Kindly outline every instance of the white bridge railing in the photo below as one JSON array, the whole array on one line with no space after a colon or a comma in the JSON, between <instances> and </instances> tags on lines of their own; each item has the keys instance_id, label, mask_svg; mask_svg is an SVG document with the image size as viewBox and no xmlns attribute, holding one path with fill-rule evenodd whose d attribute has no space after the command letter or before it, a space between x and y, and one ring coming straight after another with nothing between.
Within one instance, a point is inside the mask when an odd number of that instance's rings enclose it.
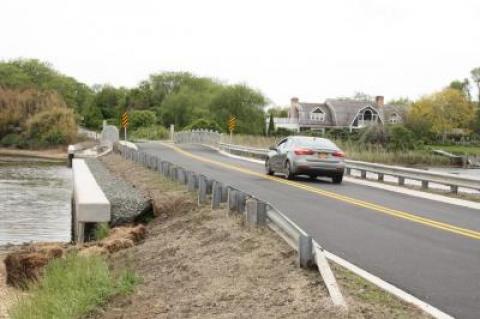
<instances>
[{"instance_id":1,"label":"white bridge railing","mask_svg":"<svg viewBox=\"0 0 480 319\"><path fill-rule=\"evenodd\" d=\"M408 180L420 182L423 189L428 189L431 183L436 184L449 186L452 193L458 193L459 188L473 189L480 192L480 180L463 176L434 172L418 169L409 168L357 161L350 160L346 160L346 175L352 175L352 171L359 171L361 179L367 179L367 173L377 174L377 180L383 182L385 176L391 176L396 178L399 186L405 186L405 181ZM175 143L196 143L213 145L223 150L234 154L261 159L265 159L269 150L267 149L250 147L246 146L223 143L220 141L221 134L210 131L187 131L174 134L178 135L182 138L175 139Z\"/></svg>"}]
</instances>

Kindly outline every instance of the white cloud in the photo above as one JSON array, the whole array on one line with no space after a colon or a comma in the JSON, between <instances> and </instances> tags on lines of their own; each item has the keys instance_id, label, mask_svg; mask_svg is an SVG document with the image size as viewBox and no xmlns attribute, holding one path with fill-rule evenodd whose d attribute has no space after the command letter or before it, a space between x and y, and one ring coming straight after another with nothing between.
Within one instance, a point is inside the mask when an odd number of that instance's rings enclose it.
<instances>
[{"instance_id":1,"label":"white cloud","mask_svg":"<svg viewBox=\"0 0 480 319\"><path fill-rule=\"evenodd\" d=\"M355 91L364 91L371 94L383 94L387 98L403 96L414 98L445 86L454 79L467 77L472 68L480 65L480 3L476 1L396 1L366 0L316 1L212 1L208 0L156 1L47 1L7 0L0 3L0 60L21 57L34 57L51 62L59 70L89 84L106 82L116 85L133 86L151 73L166 70L181 70L218 78L230 83L245 82L261 90L277 104L287 104L291 96L298 96L303 100L315 101L330 97L350 95Z\"/></svg>"}]
</instances>

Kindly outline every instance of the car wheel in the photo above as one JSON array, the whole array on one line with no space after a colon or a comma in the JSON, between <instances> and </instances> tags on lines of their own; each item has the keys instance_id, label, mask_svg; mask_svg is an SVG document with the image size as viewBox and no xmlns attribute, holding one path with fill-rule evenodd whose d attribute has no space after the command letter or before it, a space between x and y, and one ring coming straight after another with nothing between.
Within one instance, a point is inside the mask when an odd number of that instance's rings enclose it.
<instances>
[{"instance_id":1,"label":"car wheel","mask_svg":"<svg viewBox=\"0 0 480 319\"><path fill-rule=\"evenodd\" d=\"M317 179L317 175L309 175L310 180L316 180Z\"/></svg>"},{"instance_id":2,"label":"car wheel","mask_svg":"<svg viewBox=\"0 0 480 319\"><path fill-rule=\"evenodd\" d=\"M265 170L267 175L273 175L274 173L274 172L271 168L270 164L270 160L268 158L265 162Z\"/></svg>"},{"instance_id":3,"label":"car wheel","mask_svg":"<svg viewBox=\"0 0 480 319\"><path fill-rule=\"evenodd\" d=\"M340 175L336 175L332 177L332 181L334 184L338 184L342 183L343 178L343 174L338 174Z\"/></svg>"},{"instance_id":4,"label":"car wheel","mask_svg":"<svg viewBox=\"0 0 480 319\"><path fill-rule=\"evenodd\" d=\"M294 180L294 175L292 171L290 162L288 161L287 160L285 167L285 175L286 179L292 180L293 178Z\"/></svg>"}]
</instances>

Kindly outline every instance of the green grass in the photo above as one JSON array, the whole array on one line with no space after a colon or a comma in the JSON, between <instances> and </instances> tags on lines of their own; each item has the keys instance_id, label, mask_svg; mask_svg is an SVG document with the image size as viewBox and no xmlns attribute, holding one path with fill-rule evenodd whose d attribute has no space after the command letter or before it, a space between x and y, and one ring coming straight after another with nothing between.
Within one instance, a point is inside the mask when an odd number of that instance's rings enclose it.
<instances>
[{"instance_id":1,"label":"green grass","mask_svg":"<svg viewBox=\"0 0 480 319\"><path fill-rule=\"evenodd\" d=\"M116 276L111 272L107 263L103 257L95 256L84 257L74 254L69 254L66 258L53 260L46 268L43 278L38 282L31 285L27 295L14 304L9 313L12 319L72 319L79 318L89 313L105 302L111 297L118 294L126 294L132 292L139 280L133 272L126 271Z\"/></svg>"},{"instance_id":2,"label":"green grass","mask_svg":"<svg viewBox=\"0 0 480 319\"><path fill-rule=\"evenodd\" d=\"M427 147L432 150L436 150L438 149L442 150L458 155L467 155L480 156L480 146L474 145L428 145Z\"/></svg>"},{"instance_id":3,"label":"green grass","mask_svg":"<svg viewBox=\"0 0 480 319\"><path fill-rule=\"evenodd\" d=\"M99 241L107 237L109 233L110 229L110 228L108 223L97 223L95 226L94 234L95 240Z\"/></svg>"}]
</instances>

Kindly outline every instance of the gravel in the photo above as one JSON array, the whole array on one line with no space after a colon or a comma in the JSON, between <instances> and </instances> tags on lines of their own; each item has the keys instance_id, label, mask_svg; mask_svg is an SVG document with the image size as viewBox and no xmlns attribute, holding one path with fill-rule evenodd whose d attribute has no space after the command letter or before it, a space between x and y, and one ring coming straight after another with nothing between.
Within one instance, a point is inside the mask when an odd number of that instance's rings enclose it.
<instances>
[{"instance_id":1,"label":"gravel","mask_svg":"<svg viewBox=\"0 0 480 319\"><path fill-rule=\"evenodd\" d=\"M146 198L136 189L119 176L112 175L108 169L104 165L101 161L95 158L89 158L85 160L96 180L110 202L111 204L111 212L112 216L110 224L113 226L132 222L138 216L143 212L147 210L151 207L150 200Z\"/></svg>"}]
</instances>

